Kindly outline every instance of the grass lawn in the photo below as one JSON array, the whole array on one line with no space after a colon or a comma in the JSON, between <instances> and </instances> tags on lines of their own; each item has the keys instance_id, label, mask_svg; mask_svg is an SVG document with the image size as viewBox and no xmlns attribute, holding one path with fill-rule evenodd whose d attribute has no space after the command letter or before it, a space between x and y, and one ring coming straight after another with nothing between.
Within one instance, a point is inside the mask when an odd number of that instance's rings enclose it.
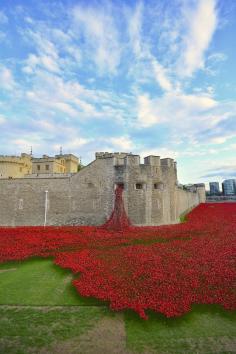
<instances>
[{"instance_id":1,"label":"grass lawn","mask_svg":"<svg viewBox=\"0 0 236 354\"><path fill-rule=\"evenodd\" d=\"M68 270L63 269L53 264L53 259L44 259L34 258L21 262L11 262L0 265L0 304L17 305L81 305L100 305L101 303L95 299L89 299L80 297L71 283L73 279L73 274Z\"/></svg>"},{"instance_id":2,"label":"grass lawn","mask_svg":"<svg viewBox=\"0 0 236 354\"><path fill-rule=\"evenodd\" d=\"M22 262L11 262L0 266L0 353L39 353L39 349L44 353L62 352L66 354L72 352L70 347L77 348L74 353L86 352L86 347L90 353L96 352L100 340L100 347L106 346L108 353L117 352L119 344L124 346L119 350L123 353L134 353L138 352L155 353L236 353L236 313L223 311L219 306L195 306L191 313L176 319L168 319L159 314L149 313L149 321L141 320L136 314L130 311L125 312L123 317L108 310L104 303L91 299L85 299L79 296L71 283L73 277L71 273L54 265L51 259L39 259L35 258ZM65 347L55 349L55 343L67 343ZM125 335L121 334L123 325ZM90 347L93 340L95 345Z\"/></svg>"},{"instance_id":3,"label":"grass lawn","mask_svg":"<svg viewBox=\"0 0 236 354\"><path fill-rule=\"evenodd\" d=\"M125 314L125 320L127 339L127 346L136 352L141 352L146 350L158 353L232 353L236 353L236 313L227 312L216 306L196 305L191 312L179 318L166 319L163 315L149 312L149 321L141 321L136 314L129 311Z\"/></svg>"},{"instance_id":4,"label":"grass lawn","mask_svg":"<svg viewBox=\"0 0 236 354\"><path fill-rule=\"evenodd\" d=\"M47 309L43 308L20 308L12 308L0 307L0 353L5 354L12 353L22 354L29 353L38 353L41 348L45 348L51 352L50 345L56 343L60 343L75 337L79 337L92 328L96 322L104 316L105 312L105 308L96 306L85 307L87 306L73 308L64 306L66 307L63 307Z\"/></svg>"}]
</instances>

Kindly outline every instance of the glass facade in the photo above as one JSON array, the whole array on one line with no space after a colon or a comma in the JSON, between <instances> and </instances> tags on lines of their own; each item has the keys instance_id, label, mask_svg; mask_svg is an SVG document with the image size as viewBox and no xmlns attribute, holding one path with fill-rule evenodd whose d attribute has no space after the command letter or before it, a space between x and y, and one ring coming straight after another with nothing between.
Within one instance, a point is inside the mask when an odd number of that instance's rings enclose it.
<instances>
[{"instance_id":1,"label":"glass facade","mask_svg":"<svg viewBox=\"0 0 236 354\"><path fill-rule=\"evenodd\" d=\"M223 194L226 195L232 195L236 194L236 179L230 179L223 181L222 186Z\"/></svg>"},{"instance_id":2,"label":"glass facade","mask_svg":"<svg viewBox=\"0 0 236 354\"><path fill-rule=\"evenodd\" d=\"M210 190L210 194L213 195L218 195L220 194L219 183L220 182L209 182Z\"/></svg>"}]
</instances>

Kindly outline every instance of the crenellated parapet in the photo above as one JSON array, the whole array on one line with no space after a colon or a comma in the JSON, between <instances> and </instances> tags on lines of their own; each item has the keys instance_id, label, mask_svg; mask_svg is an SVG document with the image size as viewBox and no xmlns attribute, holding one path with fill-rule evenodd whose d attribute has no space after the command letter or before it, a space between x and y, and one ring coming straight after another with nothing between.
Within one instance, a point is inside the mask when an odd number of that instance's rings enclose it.
<instances>
[{"instance_id":1,"label":"crenellated parapet","mask_svg":"<svg viewBox=\"0 0 236 354\"><path fill-rule=\"evenodd\" d=\"M160 160L160 156L148 155L150 156L144 157L144 165L149 166L161 167L160 166L161 164Z\"/></svg>"}]
</instances>

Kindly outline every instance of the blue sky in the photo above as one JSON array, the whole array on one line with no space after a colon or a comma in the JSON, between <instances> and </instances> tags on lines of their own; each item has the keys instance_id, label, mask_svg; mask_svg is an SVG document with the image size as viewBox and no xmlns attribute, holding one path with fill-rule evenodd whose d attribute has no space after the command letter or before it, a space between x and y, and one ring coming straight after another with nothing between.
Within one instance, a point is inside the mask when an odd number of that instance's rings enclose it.
<instances>
[{"instance_id":1,"label":"blue sky","mask_svg":"<svg viewBox=\"0 0 236 354\"><path fill-rule=\"evenodd\" d=\"M0 0L0 154L18 154L29 151L32 145L34 155L59 153L60 145L65 153L73 153L81 157L84 163L91 162L95 151L126 151L146 155L153 154L177 159L179 180L183 183L204 182L236 177L236 2L232 0L218 0L93 1L34 1Z\"/></svg>"}]
</instances>

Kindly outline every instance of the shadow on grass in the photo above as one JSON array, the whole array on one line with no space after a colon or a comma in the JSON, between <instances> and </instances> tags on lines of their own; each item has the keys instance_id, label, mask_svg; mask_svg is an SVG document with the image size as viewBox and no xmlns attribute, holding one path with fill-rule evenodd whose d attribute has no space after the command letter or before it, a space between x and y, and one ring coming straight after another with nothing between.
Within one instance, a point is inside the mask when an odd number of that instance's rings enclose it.
<instances>
[{"instance_id":1,"label":"shadow on grass","mask_svg":"<svg viewBox=\"0 0 236 354\"><path fill-rule=\"evenodd\" d=\"M144 326L153 321L162 322L171 327L178 326L192 320L193 315L200 315L198 316L205 315L218 316L223 317L231 321L236 321L236 311L232 311L226 310L221 306L216 304L193 304L191 311L179 317L174 317L168 318L164 315L150 310L145 311L148 316L148 320L142 320L138 314L132 310L124 310L126 320L131 320L138 323L142 323Z\"/></svg>"},{"instance_id":2,"label":"shadow on grass","mask_svg":"<svg viewBox=\"0 0 236 354\"><path fill-rule=\"evenodd\" d=\"M222 353L235 353L232 348L235 348L236 338L236 312L226 311L221 306L215 305L193 305L192 311L180 317L174 318L166 318L163 314L147 311L149 318L148 320L142 320L137 314L130 310L125 312L125 321L127 344L128 348L135 352L156 353L162 353L181 354L186 353L190 354L197 353L205 354Z\"/></svg>"}]
</instances>

